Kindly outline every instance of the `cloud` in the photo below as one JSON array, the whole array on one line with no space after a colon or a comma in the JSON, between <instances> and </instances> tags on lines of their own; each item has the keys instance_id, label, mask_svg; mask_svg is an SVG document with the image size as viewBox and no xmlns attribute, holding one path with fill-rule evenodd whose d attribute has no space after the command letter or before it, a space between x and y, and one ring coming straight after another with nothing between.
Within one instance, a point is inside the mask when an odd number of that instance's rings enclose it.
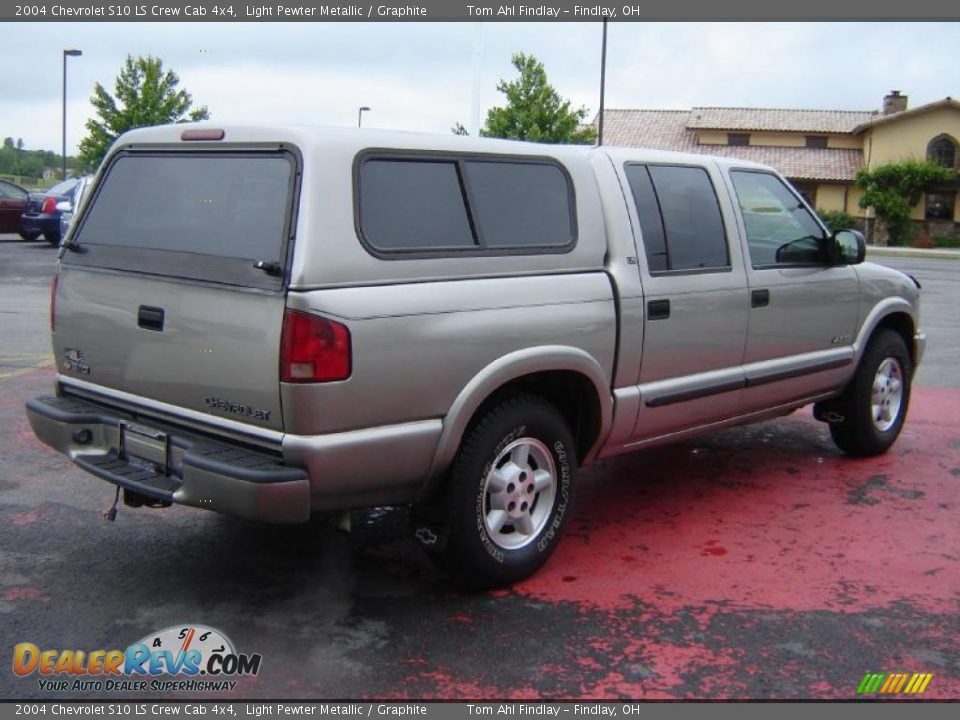
<instances>
[{"instance_id":1,"label":"cloud","mask_svg":"<svg viewBox=\"0 0 960 720\"><path fill-rule=\"evenodd\" d=\"M489 107L502 103L496 81L514 76L509 56L520 51L535 55L545 64L551 83L576 106L587 106L592 117L598 109L601 23L261 23L43 23L10 25L0 50L3 65L24 70L0 74L0 136L23 137L28 147L52 149L60 147L61 47L81 47L84 56L69 59L68 140L74 149L91 109L87 101L96 81L110 89L126 55L156 55L175 71L196 102L208 105L215 120L353 125L360 104L374 109L364 116L364 125L446 133L455 121L470 123L477 33L483 44L479 94L482 118ZM884 94L895 87L910 96L911 106L960 93L960 65L956 61L960 23L642 23L612 22L609 27L606 104L610 107L686 108L695 105L722 105L863 109L877 108Z\"/></svg>"},{"instance_id":2,"label":"cloud","mask_svg":"<svg viewBox=\"0 0 960 720\"><path fill-rule=\"evenodd\" d=\"M213 120L224 122L298 124L349 126L356 125L358 108L366 105L372 110L364 115L364 125L370 127L389 127L397 129L447 132L469 101L470 87L443 75L421 77L413 84L402 71L381 70L372 80L363 71L338 68L279 68L241 62L230 70L243 83L224 83L223 70L216 68L195 70L183 76L195 98L201 99L211 108Z\"/></svg>"}]
</instances>

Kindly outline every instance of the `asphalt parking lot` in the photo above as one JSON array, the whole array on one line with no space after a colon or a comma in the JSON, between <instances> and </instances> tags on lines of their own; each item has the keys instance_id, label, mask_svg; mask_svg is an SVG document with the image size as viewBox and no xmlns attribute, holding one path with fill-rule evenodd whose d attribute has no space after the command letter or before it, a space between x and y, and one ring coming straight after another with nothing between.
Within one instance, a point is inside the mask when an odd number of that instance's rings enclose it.
<instances>
[{"instance_id":1,"label":"asphalt parking lot","mask_svg":"<svg viewBox=\"0 0 960 720\"><path fill-rule=\"evenodd\" d=\"M781 419L599 463L583 471L576 516L552 560L536 577L503 591L465 595L448 584L408 538L404 510L356 512L350 536L336 531L326 517L297 527L262 527L188 508L122 510L115 524L100 517L113 498L111 490L35 440L22 411L26 399L51 390L53 374L47 334L48 283L56 252L48 246L0 235L0 665L0 698L61 698L39 688L36 677L18 678L9 669L15 643L30 642L44 648L119 649L161 628L194 622L221 629L241 651L262 654L262 670L228 692L169 696L215 698L365 698L496 699L851 698L867 672L932 672L924 698L960 698L960 386L955 359L960 351L960 261L886 258L882 262L914 273L924 285L923 323L931 339L903 435L888 455L866 461L843 458L807 409ZM148 699L158 694L91 691L70 697Z\"/></svg>"}]
</instances>

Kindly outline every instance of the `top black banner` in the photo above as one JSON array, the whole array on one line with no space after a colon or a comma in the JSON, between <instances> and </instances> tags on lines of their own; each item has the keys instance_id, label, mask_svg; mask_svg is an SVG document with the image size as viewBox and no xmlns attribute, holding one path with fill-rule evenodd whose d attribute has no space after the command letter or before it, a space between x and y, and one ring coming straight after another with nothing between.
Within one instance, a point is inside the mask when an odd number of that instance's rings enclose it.
<instances>
[{"instance_id":1,"label":"top black banner","mask_svg":"<svg viewBox=\"0 0 960 720\"><path fill-rule=\"evenodd\" d=\"M953 0L915 0L907 4L901 0L807 0L801 3L775 3L768 0L679 0L654 4L637 0L623 4L604 0L600 3L577 3L566 0L550 0L546 3L530 2L487 3L480 0L411 0L407 2L354 2L328 3L315 0L287 0L283 2L232 2L228 0L166 0L139 2L108 0L13 1L0 0L0 20L35 22L171 21L176 22L353 21L357 22L436 21L524 21L585 22L606 19L622 22L688 20L724 21L741 20L955 20L960 18L960 4Z\"/></svg>"}]
</instances>

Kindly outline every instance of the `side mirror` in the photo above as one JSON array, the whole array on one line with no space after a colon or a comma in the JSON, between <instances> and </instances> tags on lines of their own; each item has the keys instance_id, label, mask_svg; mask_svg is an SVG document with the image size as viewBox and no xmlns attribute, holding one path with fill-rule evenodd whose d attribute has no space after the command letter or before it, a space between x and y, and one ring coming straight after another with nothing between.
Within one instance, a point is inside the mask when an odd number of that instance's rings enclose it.
<instances>
[{"instance_id":1,"label":"side mirror","mask_svg":"<svg viewBox=\"0 0 960 720\"><path fill-rule=\"evenodd\" d=\"M72 212L72 203L66 199L65 201L61 201L56 204L56 210L60 212Z\"/></svg>"},{"instance_id":2,"label":"side mirror","mask_svg":"<svg viewBox=\"0 0 960 720\"><path fill-rule=\"evenodd\" d=\"M853 265L862 263L866 255L866 244L863 234L855 230L844 230L834 234L834 241L836 245L837 260L838 264L844 264Z\"/></svg>"}]
</instances>

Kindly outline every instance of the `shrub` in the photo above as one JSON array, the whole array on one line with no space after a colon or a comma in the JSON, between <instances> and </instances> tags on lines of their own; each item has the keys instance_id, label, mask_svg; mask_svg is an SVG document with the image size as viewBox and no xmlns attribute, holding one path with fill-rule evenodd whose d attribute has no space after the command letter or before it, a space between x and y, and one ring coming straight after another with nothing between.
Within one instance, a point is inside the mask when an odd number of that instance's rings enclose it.
<instances>
[{"instance_id":1,"label":"shrub","mask_svg":"<svg viewBox=\"0 0 960 720\"><path fill-rule=\"evenodd\" d=\"M850 215L842 211L817 209L817 214L831 232L836 233L845 230L853 229L857 228L857 221Z\"/></svg>"},{"instance_id":2,"label":"shrub","mask_svg":"<svg viewBox=\"0 0 960 720\"><path fill-rule=\"evenodd\" d=\"M859 202L861 208L874 207L878 218L886 224L892 245L901 244L909 239L909 219L911 208L918 203L924 191L932 185L948 183L960 177L957 172L932 161L909 160L880 166L871 171L861 169L856 176L856 184L865 190Z\"/></svg>"}]
</instances>

